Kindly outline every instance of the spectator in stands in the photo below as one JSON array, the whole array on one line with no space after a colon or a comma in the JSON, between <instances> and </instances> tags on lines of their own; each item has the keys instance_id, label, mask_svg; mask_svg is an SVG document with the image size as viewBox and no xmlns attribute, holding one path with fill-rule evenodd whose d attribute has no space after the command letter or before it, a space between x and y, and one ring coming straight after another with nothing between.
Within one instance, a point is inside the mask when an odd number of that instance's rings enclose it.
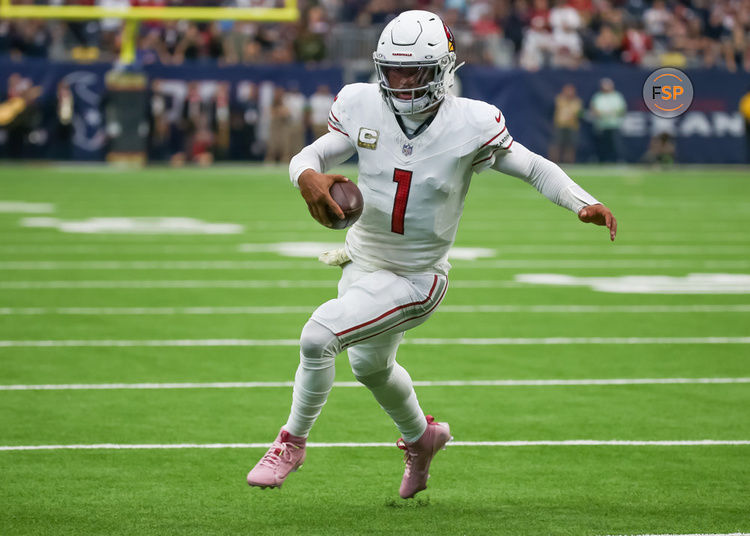
<instances>
[{"instance_id":1,"label":"spectator in stands","mask_svg":"<svg viewBox=\"0 0 750 536\"><path fill-rule=\"evenodd\" d=\"M153 80L151 87L152 91L151 96L150 111L150 127L148 143L149 160L171 160L173 153L171 150L172 126L169 121L167 96L161 91L162 87L160 80ZM177 152L182 153L182 148L180 148ZM177 160L184 160L184 158L179 158Z\"/></svg>"},{"instance_id":2,"label":"spectator in stands","mask_svg":"<svg viewBox=\"0 0 750 536\"><path fill-rule=\"evenodd\" d=\"M212 129L215 134L214 143L214 154L215 160L225 160L229 158L230 152L230 118L231 120L230 106L229 83L224 82L217 84L211 113L212 125Z\"/></svg>"},{"instance_id":3,"label":"spectator in stands","mask_svg":"<svg viewBox=\"0 0 750 536\"><path fill-rule=\"evenodd\" d=\"M285 90L278 85L274 90L273 98L270 109L270 115L269 134L264 163L288 163L288 160L283 160L289 153L287 141L287 127L289 123L290 112L285 103Z\"/></svg>"},{"instance_id":4,"label":"spectator in stands","mask_svg":"<svg viewBox=\"0 0 750 536\"><path fill-rule=\"evenodd\" d=\"M231 132L231 159L236 160L258 160L257 126L260 117L257 90L257 86L250 82L243 82L237 85L237 95L236 104L232 107Z\"/></svg>"},{"instance_id":5,"label":"spectator in stands","mask_svg":"<svg viewBox=\"0 0 750 536\"><path fill-rule=\"evenodd\" d=\"M311 32L307 27L301 25L298 29L297 35L293 42L294 56L295 60L302 63L319 62L323 61L326 56L326 47L324 38L322 35Z\"/></svg>"},{"instance_id":6,"label":"spectator in stands","mask_svg":"<svg viewBox=\"0 0 750 536\"><path fill-rule=\"evenodd\" d=\"M633 65L699 67L750 71L750 10L746 0L655 0L649 8L645 0L557 0L551 10L547 0L442 0L436 3L418 0L406 7L433 7L441 10L445 18L454 29L463 58L469 61L504 66L520 63L522 67L534 70L548 65L569 68L579 68L583 57L595 63L625 62ZM143 36L139 41L143 63L180 63L194 61L216 61L229 64L289 63L295 61L320 62L330 58L328 47L340 44L329 30L343 26L332 22L349 22L365 27L384 24L405 6L394 0L327 0L308 7L300 27L276 23L193 23L186 21L142 22ZM45 57L55 60L110 61L116 59L118 43L116 31L122 24L116 20L70 22L17 20L0 22L0 54L16 58ZM219 5L219 0L130 0L130 5ZM361 42L354 43L352 61L372 44L366 32L360 32ZM237 0L237 6L274 6L274 0ZM128 0L83 0L102 5L125 5Z\"/></svg>"},{"instance_id":7,"label":"spectator in stands","mask_svg":"<svg viewBox=\"0 0 750 536\"><path fill-rule=\"evenodd\" d=\"M242 63L246 65L259 64L264 63L264 56L262 47L259 41L255 40L246 42L242 53Z\"/></svg>"},{"instance_id":8,"label":"spectator in stands","mask_svg":"<svg viewBox=\"0 0 750 536\"><path fill-rule=\"evenodd\" d=\"M11 26L10 37L10 55L16 59L24 57L35 58L47 58L47 51L50 41L50 34L48 30L48 25L43 20L26 20L21 23L17 23Z\"/></svg>"},{"instance_id":9,"label":"spectator in stands","mask_svg":"<svg viewBox=\"0 0 750 536\"><path fill-rule=\"evenodd\" d=\"M316 92L309 98L309 108L308 121L312 134L313 139L317 139L328 132L328 116L334 101L334 97L331 93L329 87L325 85L318 85Z\"/></svg>"},{"instance_id":10,"label":"spectator in stands","mask_svg":"<svg viewBox=\"0 0 750 536\"><path fill-rule=\"evenodd\" d=\"M663 132L652 137L650 141L648 150L643 159L647 163L654 165L659 165L663 168L668 168L672 166L675 160L676 148L673 138L668 132Z\"/></svg>"},{"instance_id":11,"label":"spectator in stands","mask_svg":"<svg viewBox=\"0 0 750 536\"><path fill-rule=\"evenodd\" d=\"M293 42L295 61L304 63L313 62L322 62L326 57L326 48L325 37L330 28L324 9L319 6L312 6L305 13L297 28L297 34Z\"/></svg>"},{"instance_id":12,"label":"spectator in stands","mask_svg":"<svg viewBox=\"0 0 750 536\"><path fill-rule=\"evenodd\" d=\"M172 61L162 40L158 29L152 28L143 35L140 40L137 52L137 62L143 65L158 64L168 64Z\"/></svg>"},{"instance_id":13,"label":"spectator in stands","mask_svg":"<svg viewBox=\"0 0 750 536\"><path fill-rule=\"evenodd\" d=\"M593 124L597 155L600 162L612 162L619 161L619 132L623 122L626 109L626 104L622 94L616 91L614 83L611 79L605 78L600 81L600 90L593 95L589 107L590 118Z\"/></svg>"},{"instance_id":14,"label":"spectator in stands","mask_svg":"<svg viewBox=\"0 0 750 536\"><path fill-rule=\"evenodd\" d=\"M176 64L181 64L185 61L203 61L210 60L217 61L223 57L223 41L220 27L217 22L207 26L201 26L195 23L191 23L177 45L174 52L173 59Z\"/></svg>"},{"instance_id":15,"label":"spectator in stands","mask_svg":"<svg viewBox=\"0 0 750 536\"><path fill-rule=\"evenodd\" d=\"M603 25L595 41L595 51L591 59L595 62L603 64L612 63L617 63L621 61L621 40L610 25Z\"/></svg>"},{"instance_id":16,"label":"spectator in stands","mask_svg":"<svg viewBox=\"0 0 750 536\"><path fill-rule=\"evenodd\" d=\"M10 49L11 37L11 32L12 28L10 20L4 20L0 19L0 57L3 57L9 54Z\"/></svg>"},{"instance_id":17,"label":"spectator in stands","mask_svg":"<svg viewBox=\"0 0 750 536\"><path fill-rule=\"evenodd\" d=\"M747 91L741 99L739 105L739 110L744 119L745 125L746 157L746 162L750 164L750 86Z\"/></svg>"},{"instance_id":18,"label":"spectator in stands","mask_svg":"<svg viewBox=\"0 0 750 536\"><path fill-rule=\"evenodd\" d=\"M574 84L566 84L555 98L554 129L553 143L549 150L551 160L566 163L575 163L576 153L580 125L579 121L583 105L577 94Z\"/></svg>"},{"instance_id":19,"label":"spectator in stands","mask_svg":"<svg viewBox=\"0 0 750 536\"><path fill-rule=\"evenodd\" d=\"M525 69L531 71L538 70L547 64L550 52L552 37L546 26L545 18L541 15L536 15L531 21L530 27L525 31L520 57L520 66Z\"/></svg>"},{"instance_id":20,"label":"spectator in stands","mask_svg":"<svg viewBox=\"0 0 750 536\"><path fill-rule=\"evenodd\" d=\"M187 61L195 61L202 57L206 57L201 36L198 26L194 23L190 23L186 31L181 37L174 50L173 57L174 63L179 65Z\"/></svg>"},{"instance_id":21,"label":"spectator in stands","mask_svg":"<svg viewBox=\"0 0 750 536\"><path fill-rule=\"evenodd\" d=\"M524 30L530 23L530 9L527 0L516 0L511 9L510 13L504 22L503 27L505 35L513 44L516 54L520 53L524 37Z\"/></svg>"},{"instance_id":22,"label":"spectator in stands","mask_svg":"<svg viewBox=\"0 0 750 536\"><path fill-rule=\"evenodd\" d=\"M182 118L182 126L185 142L185 150L188 160L195 161L201 164L207 164L212 157L207 155L212 152L214 140L211 129L211 110L213 106L212 102L204 98L200 82L193 81L188 84L188 90L183 107Z\"/></svg>"},{"instance_id":23,"label":"spectator in stands","mask_svg":"<svg viewBox=\"0 0 750 536\"><path fill-rule=\"evenodd\" d=\"M579 31L582 25L582 21L578 11L569 4L567 0L555 0L555 4L549 13L549 24L554 35L575 33Z\"/></svg>"},{"instance_id":24,"label":"spectator in stands","mask_svg":"<svg viewBox=\"0 0 750 536\"><path fill-rule=\"evenodd\" d=\"M71 158L72 154L72 140L74 132L73 125L74 101L74 97L70 87L65 80L61 80L57 86L54 120L51 136L53 142L50 146L50 157L56 160L66 160Z\"/></svg>"},{"instance_id":25,"label":"spectator in stands","mask_svg":"<svg viewBox=\"0 0 750 536\"><path fill-rule=\"evenodd\" d=\"M645 11L643 18L647 33L652 37L659 48L664 50L667 46L667 29L672 17L663 0L654 0L652 6Z\"/></svg>"},{"instance_id":26,"label":"spectator in stands","mask_svg":"<svg viewBox=\"0 0 750 536\"><path fill-rule=\"evenodd\" d=\"M552 67L576 68L581 63L583 49L582 42L579 32L582 22L577 10L568 4L568 0L556 0L555 5L550 11L549 20L552 31Z\"/></svg>"},{"instance_id":27,"label":"spectator in stands","mask_svg":"<svg viewBox=\"0 0 750 536\"><path fill-rule=\"evenodd\" d=\"M284 95L283 102L289 114L287 126L287 143L282 161L287 162L305 146L305 117L307 106L307 98L300 91L296 83L292 83Z\"/></svg>"},{"instance_id":28,"label":"spectator in stands","mask_svg":"<svg viewBox=\"0 0 750 536\"><path fill-rule=\"evenodd\" d=\"M210 127L208 117L202 116L193 137L192 136L189 156L191 160L201 166L207 166L212 164L214 160L214 152L215 136Z\"/></svg>"},{"instance_id":29,"label":"spectator in stands","mask_svg":"<svg viewBox=\"0 0 750 536\"><path fill-rule=\"evenodd\" d=\"M33 131L41 122L37 101L42 93L42 86L34 86L32 80L24 77L17 73L13 73L8 77L6 99L0 105L0 127L4 132L3 138L4 152L7 157L14 158L23 158L32 156L32 145L30 136Z\"/></svg>"},{"instance_id":30,"label":"spectator in stands","mask_svg":"<svg viewBox=\"0 0 750 536\"><path fill-rule=\"evenodd\" d=\"M646 55L653 47L653 42L651 38L645 31L643 25L640 21L634 21L626 25L626 29L623 44L622 60L626 63L637 65L642 64Z\"/></svg>"},{"instance_id":31,"label":"spectator in stands","mask_svg":"<svg viewBox=\"0 0 750 536\"><path fill-rule=\"evenodd\" d=\"M244 51L248 43L254 40L254 28L252 24L247 22L237 21L232 26L230 30L225 33L223 39L224 63L232 65L242 62Z\"/></svg>"}]
</instances>

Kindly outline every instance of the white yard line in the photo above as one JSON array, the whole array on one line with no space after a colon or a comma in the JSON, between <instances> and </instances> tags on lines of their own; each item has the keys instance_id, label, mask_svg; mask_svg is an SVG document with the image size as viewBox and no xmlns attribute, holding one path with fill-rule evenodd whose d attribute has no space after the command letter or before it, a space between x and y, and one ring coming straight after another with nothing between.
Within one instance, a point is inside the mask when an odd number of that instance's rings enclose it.
<instances>
[{"instance_id":1,"label":"white yard line","mask_svg":"<svg viewBox=\"0 0 750 536\"><path fill-rule=\"evenodd\" d=\"M221 260L191 260L163 261L136 260L132 261L8 261L0 262L0 270L265 270L327 268L324 264L317 261L265 261L261 260L249 261Z\"/></svg>"},{"instance_id":2,"label":"white yard line","mask_svg":"<svg viewBox=\"0 0 750 536\"><path fill-rule=\"evenodd\" d=\"M283 314L310 313L315 310L316 306L240 306L234 307L230 306L206 307L195 306L193 307L68 307L46 308L0 308L0 315L135 315L226 315Z\"/></svg>"},{"instance_id":3,"label":"white yard line","mask_svg":"<svg viewBox=\"0 0 750 536\"><path fill-rule=\"evenodd\" d=\"M551 337L547 338L417 338L404 340L404 344L427 345L555 345L604 344L628 345L657 344L750 344L750 337L613 337L609 338L603 337Z\"/></svg>"},{"instance_id":4,"label":"white yard line","mask_svg":"<svg viewBox=\"0 0 750 536\"><path fill-rule=\"evenodd\" d=\"M16 289L20 290L35 289L144 289L167 288L325 288L336 287L337 280L330 280L66 280L44 281L0 281L0 289ZM504 280L465 280L451 282L450 287L455 288L518 288L531 286L526 283Z\"/></svg>"},{"instance_id":5,"label":"white yard line","mask_svg":"<svg viewBox=\"0 0 750 536\"><path fill-rule=\"evenodd\" d=\"M420 338L404 339L402 344L413 345L474 345L487 346L510 345L632 345L717 344L750 344L750 337L579 337L549 337L547 338ZM159 340L0 340L0 347L210 347L299 346L299 339L181 339Z\"/></svg>"},{"instance_id":6,"label":"white yard line","mask_svg":"<svg viewBox=\"0 0 750 536\"><path fill-rule=\"evenodd\" d=\"M741 384L750 383L750 377L736 377L732 378L627 378L605 379L548 379L526 380L456 380L434 381L413 381L416 387L473 387L477 386L504 387L526 386L533 387L562 386L601 386L683 384ZM93 384L28 384L0 385L0 391L84 390L150 390L173 389L230 389L239 388L243 389L262 388L289 388L293 386L293 381L284 381L280 382L198 382L166 383L115 383ZM334 388L355 388L363 386L358 382L334 382Z\"/></svg>"},{"instance_id":7,"label":"white yard line","mask_svg":"<svg viewBox=\"0 0 750 536\"><path fill-rule=\"evenodd\" d=\"M324 265L316 261L248 260L178 260L162 261L144 260L122 261L45 261L0 261L0 270L10 271L33 270L43 271L52 270L264 270L328 268ZM750 260L710 260L701 256L693 259L662 260L648 259L589 259L585 260L547 259L525 259L476 261L452 260L457 268L467 269L634 269L706 268L711 269L743 269L750 268Z\"/></svg>"},{"instance_id":8,"label":"white yard line","mask_svg":"<svg viewBox=\"0 0 750 536\"><path fill-rule=\"evenodd\" d=\"M164 244L153 243L78 244L63 245L57 244L34 244L0 245L0 253L9 254L119 254L218 254L235 253L242 250L242 244L207 245L195 244L177 244L164 242ZM656 244L647 246L619 245L615 248L608 250L607 254L621 256L634 256L643 255L663 257L667 256L692 255L704 256L712 254L719 255L742 256L750 250L750 246L738 245L691 245ZM562 246L558 244L520 244L512 246L507 245L493 248L503 255L513 255L531 253L540 253L568 255L576 255L602 252L603 248L596 245L576 245Z\"/></svg>"},{"instance_id":9,"label":"white yard line","mask_svg":"<svg viewBox=\"0 0 750 536\"><path fill-rule=\"evenodd\" d=\"M0 253L7 254L22 254L29 255L52 254L114 254L118 255L129 254L172 254L176 253L191 254L222 254L238 252L237 244L217 245L201 245L150 244L134 244L130 243L122 244L72 244L67 246L61 245L33 245L25 244L0 246Z\"/></svg>"},{"instance_id":10,"label":"white yard line","mask_svg":"<svg viewBox=\"0 0 750 536\"><path fill-rule=\"evenodd\" d=\"M451 441L447 446L468 447L525 447L548 446L654 446L684 447L705 446L743 446L750 445L750 440L663 440L659 441L621 440L562 440L560 441ZM188 443L166 444L124 444L104 443L99 444L37 445L16 445L0 446L0 451L61 450L135 450L158 449L225 449L232 448L237 449L266 448L270 447L271 443ZM378 442L356 443L352 442L324 443L311 442L306 445L311 448L331 448L394 447L395 442Z\"/></svg>"},{"instance_id":11,"label":"white yard line","mask_svg":"<svg viewBox=\"0 0 750 536\"><path fill-rule=\"evenodd\" d=\"M592 259L582 260L556 259L523 259L471 261L471 264L465 264L461 261L451 261L457 268L488 269L598 269L606 268L617 269L666 269L699 267L709 269L745 269L750 267L750 261L744 260L712 260L701 256L695 258L667 260L643 259Z\"/></svg>"},{"instance_id":12,"label":"white yard line","mask_svg":"<svg viewBox=\"0 0 750 536\"><path fill-rule=\"evenodd\" d=\"M311 313L318 306L309 304L308 306L201 306L179 307L44 307L0 308L0 315L177 315L218 315L291 314ZM750 304L735 304L733 305L645 305L641 306L617 305L479 305L475 306L455 305L442 305L437 312L462 314L471 313L548 313L556 314L601 313L738 313L750 312Z\"/></svg>"},{"instance_id":13,"label":"white yard line","mask_svg":"<svg viewBox=\"0 0 750 536\"><path fill-rule=\"evenodd\" d=\"M132 289L205 288L327 288L336 287L338 281L332 280L79 280L64 280L62 281L0 281L0 289L80 289ZM520 286L524 284L508 281L504 281L515 286Z\"/></svg>"}]
</instances>

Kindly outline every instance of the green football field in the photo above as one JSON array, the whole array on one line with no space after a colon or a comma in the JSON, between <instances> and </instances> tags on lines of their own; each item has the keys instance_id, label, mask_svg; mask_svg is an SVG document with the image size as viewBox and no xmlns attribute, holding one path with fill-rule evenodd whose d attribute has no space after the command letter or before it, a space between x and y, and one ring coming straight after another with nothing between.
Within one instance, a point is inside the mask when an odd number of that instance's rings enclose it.
<instances>
[{"instance_id":1,"label":"green football field","mask_svg":"<svg viewBox=\"0 0 750 536\"><path fill-rule=\"evenodd\" d=\"M750 533L750 172L716 169L570 168L570 175L612 209L620 223L616 243L610 243L605 229L584 224L519 180L488 173L474 178L457 240L450 289L437 314L407 335L397 357L418 383L417 392L425 411L450 424L455 441L435 458L428 489L409 502L397 497L403 466L396 429L365 388L356 386L345 355L338 357L337 383L311 436L306 464L278 490L250 489L244 479L287 418L300 329L316 306L334 296L340 270L318 263L316 254L345 236L314 223L283 169L255 167L124 170L99 167L2 167L0 176L0 534L280 534L423 534L584 535Z\"/></svg>"}]
</instances>

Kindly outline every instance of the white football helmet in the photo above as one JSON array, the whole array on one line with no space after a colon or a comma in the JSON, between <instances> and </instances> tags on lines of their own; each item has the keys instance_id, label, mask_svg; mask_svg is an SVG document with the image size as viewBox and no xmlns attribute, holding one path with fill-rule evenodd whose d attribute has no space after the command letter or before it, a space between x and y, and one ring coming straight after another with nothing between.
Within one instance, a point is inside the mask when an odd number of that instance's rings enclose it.
<instances>
[{"instance_id":1,"label":"white football helmet","mask_svg":"<svg viewBox=\"0 0 750 536\"><path fill-rule=\"evenodd\" d=\"M373 55L382 95L395 115L411 115L434 109L443 99L448 89L453 85L455 72L463 63L456 67L455 42L451 31L438 16L430 12L417 10L403 12L388 24L380 36L376 50ZM391 70L400 71L399 80L408 80L408 87L392 87L388 76Z\"/></svg>"}]
</instances>

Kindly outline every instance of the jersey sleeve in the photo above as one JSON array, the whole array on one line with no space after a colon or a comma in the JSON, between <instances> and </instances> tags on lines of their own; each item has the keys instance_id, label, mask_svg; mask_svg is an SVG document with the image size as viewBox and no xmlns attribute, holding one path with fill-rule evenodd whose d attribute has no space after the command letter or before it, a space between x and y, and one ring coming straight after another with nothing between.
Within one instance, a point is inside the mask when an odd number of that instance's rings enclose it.
<instances>
[{"instance_id":1,"label":"jersey sleeve","mask_svg":"<svg viewBox=\"0 0 750 536\"><path fill-rule=\"evenodd\" d=\"M328 128L329 132L348 138L349 142L354 146L353 137L347 129L351 129L351 123L348 111L354 103L353 93L351 86L344 86L335 98L328 116Z\"/></svg>"},{"instance_id":2,"label":"jersey sleeve","mask_svg":"<svg viewBox=\"0 0 750 536\"><path fill-rule=\"evenodd\" d=\"M473 171L478 173L492 166L499 151L507 151L513 145L513 139L507 127L505 117L497 107L482 102L482 107L473 110L476 122L478 146L472 165Z\"/></svg>"}]
</instances>

